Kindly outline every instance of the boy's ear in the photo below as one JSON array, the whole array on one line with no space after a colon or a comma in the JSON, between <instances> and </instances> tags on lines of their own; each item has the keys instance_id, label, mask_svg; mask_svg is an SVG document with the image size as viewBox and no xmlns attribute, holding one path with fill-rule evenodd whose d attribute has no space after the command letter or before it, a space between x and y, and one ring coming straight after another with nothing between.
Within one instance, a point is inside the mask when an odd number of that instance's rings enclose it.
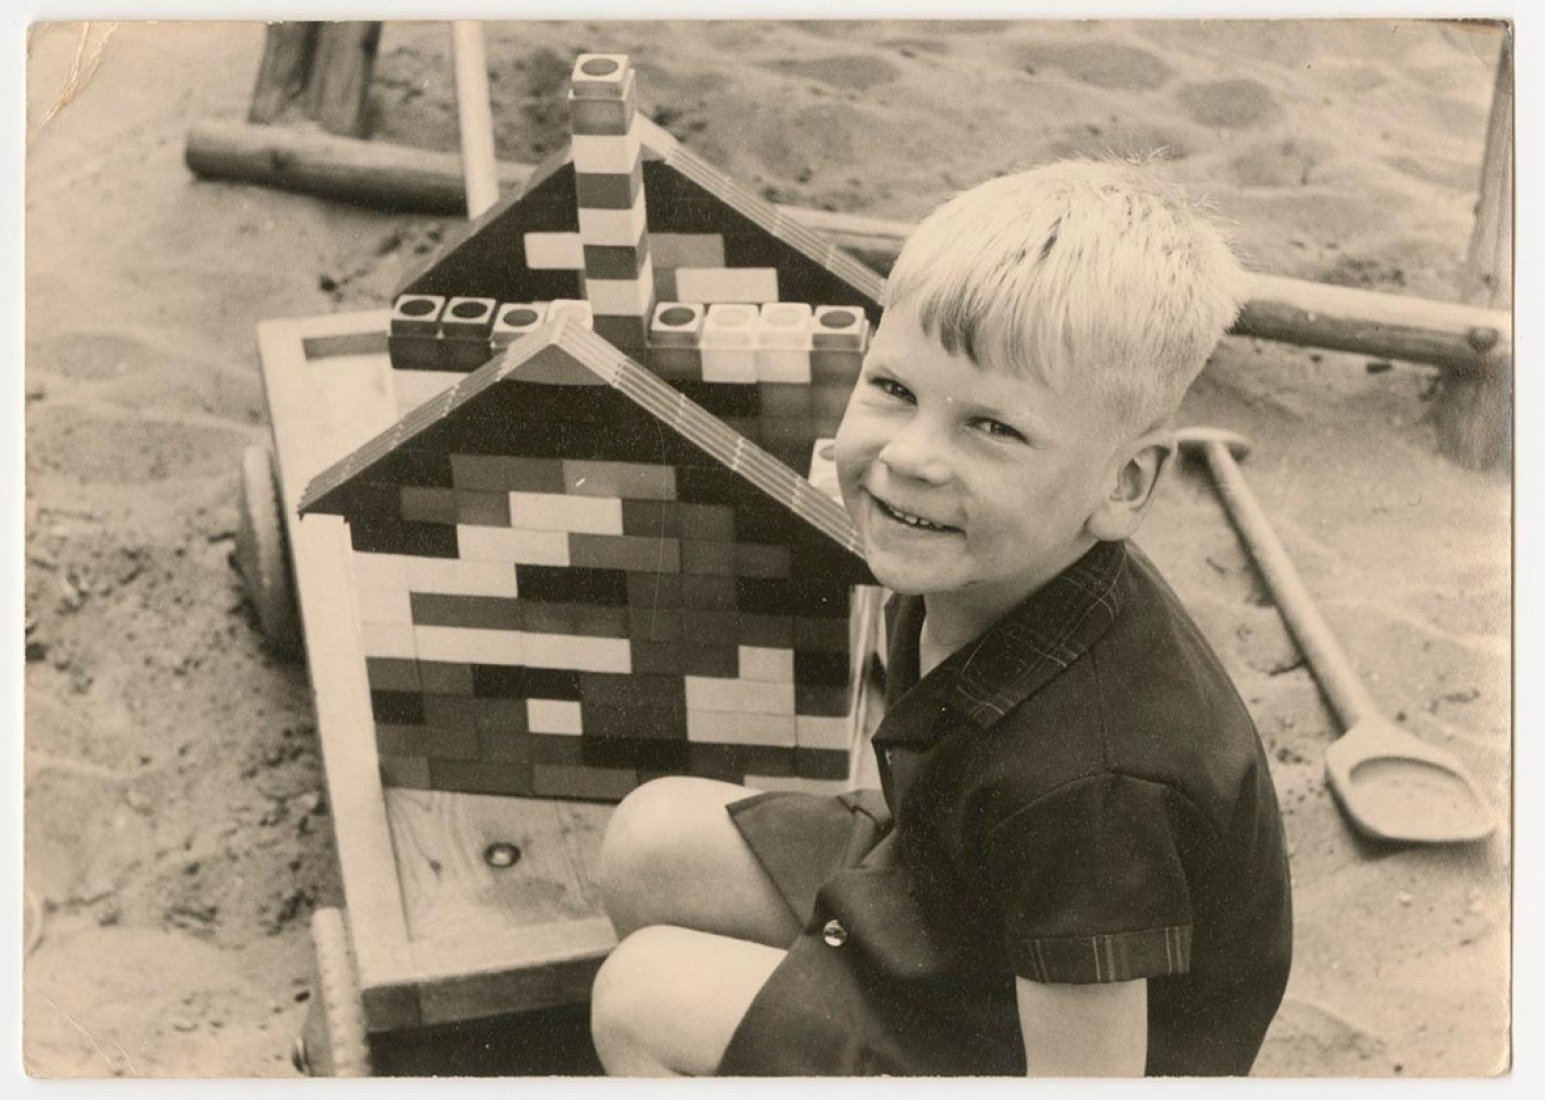
<instances>
[{"instance_id":1,"label":"boy's ear","mask_svg":"<svg viewBox=\"0 0 1545 1100\"><path fill-rule=\"evenodd\" d=\"M1135 533L1154 496L1158 483L1174 452L1176 444L1173 431L1166 426L1151 430L1138 437L1126 451L1126 458L1116 470L1109 492L1089 518L1087 529L1095 538L1106 541L1125 539Z\"/></svg>"}]
</instances>

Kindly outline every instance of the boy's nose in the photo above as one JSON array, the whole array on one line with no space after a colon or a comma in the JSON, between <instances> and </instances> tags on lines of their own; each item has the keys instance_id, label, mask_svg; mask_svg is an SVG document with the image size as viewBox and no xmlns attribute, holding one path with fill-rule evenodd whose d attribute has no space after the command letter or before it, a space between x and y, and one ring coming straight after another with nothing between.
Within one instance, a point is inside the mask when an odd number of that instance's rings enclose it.
<instances>
[{"instance_id":1,"label":"boy's nose","mask_svg":"<svg viewBox=\"0 0 1545 1100\"><path fill-rule=\"evenodd\" d=\"M893 476L936 484L946 482L950 476L950 443L935 430L918 419L914 419L897 433L880 451L878 459Z\"/></svg>"}]
</instances>

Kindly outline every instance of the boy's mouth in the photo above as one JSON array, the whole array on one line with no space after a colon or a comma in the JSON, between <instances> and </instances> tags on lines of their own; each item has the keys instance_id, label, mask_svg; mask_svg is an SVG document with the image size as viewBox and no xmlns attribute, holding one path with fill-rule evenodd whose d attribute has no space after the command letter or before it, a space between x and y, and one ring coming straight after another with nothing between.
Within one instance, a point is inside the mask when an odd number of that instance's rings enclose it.
<instances>
[{"instance_id":1,"label":"boy's mouth","mask_svg":"<svg viewBox=\"0 0 1545 1100\"><path fill-rule=\"evenodd\" d=\"M959 528L939 524L896 508L877 496L872 496L880 512L888 518L911 529L943 533L959 533Z\"/></svg>"}]
</instances>

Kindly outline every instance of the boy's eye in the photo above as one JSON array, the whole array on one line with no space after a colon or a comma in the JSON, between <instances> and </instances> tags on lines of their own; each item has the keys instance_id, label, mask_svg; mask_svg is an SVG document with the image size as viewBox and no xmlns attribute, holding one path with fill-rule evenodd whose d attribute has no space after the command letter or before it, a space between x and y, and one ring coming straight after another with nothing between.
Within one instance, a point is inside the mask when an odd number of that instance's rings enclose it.
<instances>
[{"instance_id":1,"label":"boy's eye","mask_svg":"<svg viewBox=\"0 0 1545 1100\"><path fill-rule=\"evenodd\" d=\"M1026 442L1026 437L1018 430L1000 421L988 418L983 418L977 422L981 430L987 434L994 437L1013 441Z\"/></svg>"},{"instance_id":2,"label":"boy's eye","mask_svg":"<svg viewBox=\"0 0 1545 1100\"><path fill-rule=\"evenodd\" d=\"M895 399L909 402L913 401L913 395L906 387L893 379L882 376L876 376L869 381L872 386L887 396Z\"/></svg>"}]
</instances>

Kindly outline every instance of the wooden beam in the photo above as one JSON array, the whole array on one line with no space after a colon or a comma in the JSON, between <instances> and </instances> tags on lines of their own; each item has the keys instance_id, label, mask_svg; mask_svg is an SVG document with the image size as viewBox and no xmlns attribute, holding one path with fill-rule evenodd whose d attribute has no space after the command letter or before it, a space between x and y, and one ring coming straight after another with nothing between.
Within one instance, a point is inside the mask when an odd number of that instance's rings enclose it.
<instances>
[{"instance_id":1,"label":"wooden beam","mask_svg":"<svg viewBox=\"0 0 1545 1100\"><path fill-rule=\"evenodd\" d=\"M309 78L306 113L330 133L362 138L368 131L368 93L381 32L381 22L330 22L319 25Z\"/></svg>"},{"instance_id":2,"label":"wooden beam","mask_svg":"<svg viewBox=\"0 0 1545 1100\"><path fill-rule=\"evenodd\" d=\"M1427 364L1460 373L1483 374L1511 370L1511 317L1507 311L1466 304L1442 302L1267 275L1257 275L1233 334ZM459 156L373 142L365 142L288 129L206 120L190 130L185 153L187 164L197 174L281 187L345 201L447 214L465 210L465 190ZM784 212L885 271L912 227L902 222L784 206ZM519 190L531 168L502 162L498 166L501 191Z\"/></svg>"},{"instance_id":3,"label":"wooden beam","mask_svg":"<svg viewBox=\"0 0 1545 1100\"><path fill-rule=\"evenodd\" d=\"M281 22L269 24L266 29L265 44L247 120L255 124L269 124L279 120L294 101L306 91L315 45L317 24L305 22Z\"/></svg>"}]
</instances>

